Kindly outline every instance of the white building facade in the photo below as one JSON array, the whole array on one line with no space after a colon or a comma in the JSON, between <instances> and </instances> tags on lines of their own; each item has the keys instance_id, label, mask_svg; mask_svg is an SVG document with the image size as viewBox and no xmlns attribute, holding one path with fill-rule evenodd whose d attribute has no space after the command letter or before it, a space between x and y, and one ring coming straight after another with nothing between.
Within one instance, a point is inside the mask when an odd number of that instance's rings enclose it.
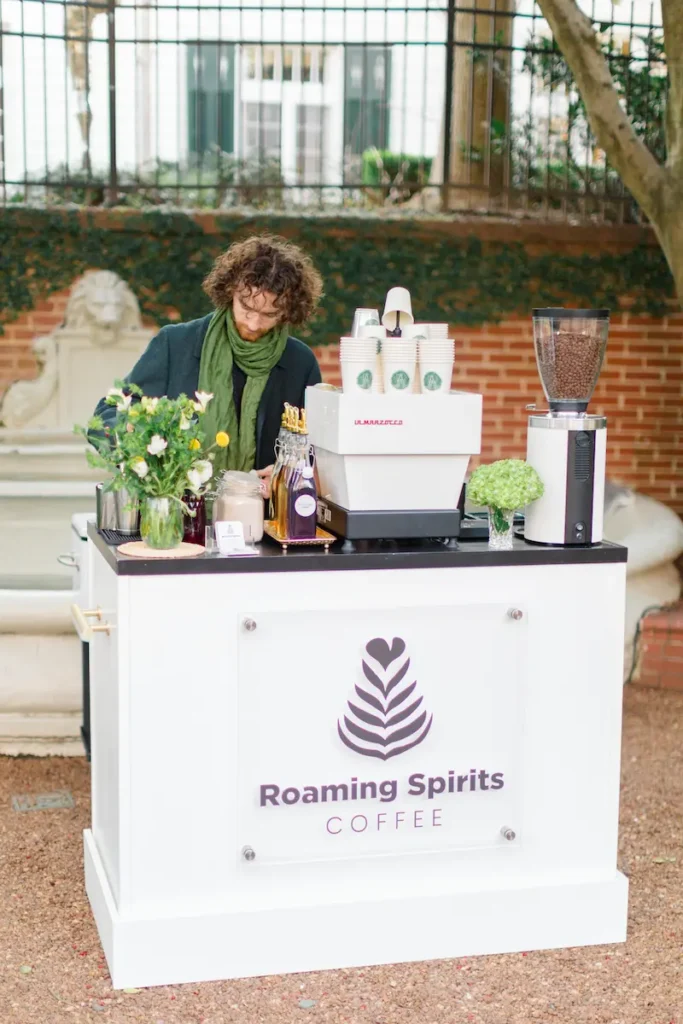
<instances>
[{"instance_id":1,"label":"white building facade","mask_svg":"<svg viewBox=\"0 0 683 1024\"><path fill-rule=\"evenodd\" d=\"M444 111L447 20L445 0L401 0L401 6L332 5L325 0L300 0L297 9L286 0L228 7L217 0L196 0L178 5L170 0L119 1L114 13L114 61L112 66L106 10L94 15L87 49L85 90L76 86L69 49L76 41L65 42L65 4L4 0L2 7L2 161L8 195L21 193L21 182L47 177L58 169L64 178L85 167L106 177L112 155L111 111L115 114L116 171L137 174L195 172L197 183L212 181L229 160L278 169L287 186L336 186L359 181L362 152L371 147L428 158L437 156ZM521 70L529 37L550 34L531 0L519 0L514 23L511 102L513 117L527 111L540 121L551 118L548 100ZM630 21L660 24L659 11L646 0L634 0ZM595 3L595 17L614 22L617 10L606 0ZM81 115L90 109L88 148ZM616 27L615 38L628 37L628 29ZM115 77L114 104L110 106L110 86ZM563 116L561 96L554 112Z\"/></svg>"}]
</instances>

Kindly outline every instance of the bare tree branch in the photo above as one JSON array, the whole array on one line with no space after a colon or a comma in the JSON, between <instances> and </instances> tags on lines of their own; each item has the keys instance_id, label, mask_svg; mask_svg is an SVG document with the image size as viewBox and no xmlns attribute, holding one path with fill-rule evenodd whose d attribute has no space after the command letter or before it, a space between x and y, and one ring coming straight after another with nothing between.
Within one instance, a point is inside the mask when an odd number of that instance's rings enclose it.
<instances>
[{"instance_id":1,"label":"bare tree branch","mask_svg":"<svg viewBox=\"0 0 683 1024\"><path fill-rule=\"evenodd\" d=\"M662 217L662 192L667 182L667 173L636 134L628 117L621 105L607 62L602 52L591 21L579 8L575 0L538 0L539 5L572 72L584 102L592 130L600 146L641 208L656 227ZM675 17L673 11L681 8L682 0L669 0L671 9L670 17ZM683 26L679 26L676 31L683 34Z\"/></svg>"},{"instance_id":2,"label":"bare tree branch","mask_svg":"<svg viewBox=\"0 0 683 1024\"><path fill-rule=\"evenodd\" d=\"M668 83L667 106L667 165L678 178L683 162L683 0L663 0L662 11L664 34L664 47L667 59Z\"/></svg>"}]
</instances>

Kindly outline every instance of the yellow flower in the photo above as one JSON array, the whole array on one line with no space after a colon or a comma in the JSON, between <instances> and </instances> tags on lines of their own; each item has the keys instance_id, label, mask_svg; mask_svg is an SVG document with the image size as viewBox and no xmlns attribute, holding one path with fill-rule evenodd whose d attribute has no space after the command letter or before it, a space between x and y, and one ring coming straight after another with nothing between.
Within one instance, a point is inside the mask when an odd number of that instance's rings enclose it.
<instances>
[{"instance_id":1,"label":"yellow flower","mask_svg":"<svg viewBox=\"0 0 683 1024\"><path fill-rule=\"evenodd\" d=\"M215 442L219 447L224 448L228 446L230 442L229 435L224 431L219 431L216 435Z\"/></svg>"},{"instance_id":2,"label":"yellow flower","mask_svg":"<svg viewBox=\"0 0 683 1024\"><path fill-rule=\"evenodd\" d=\"M194 437L189 443L189 448L192 450L200 450L201 445L198 439Z\"/></svg>"}]
</instances>

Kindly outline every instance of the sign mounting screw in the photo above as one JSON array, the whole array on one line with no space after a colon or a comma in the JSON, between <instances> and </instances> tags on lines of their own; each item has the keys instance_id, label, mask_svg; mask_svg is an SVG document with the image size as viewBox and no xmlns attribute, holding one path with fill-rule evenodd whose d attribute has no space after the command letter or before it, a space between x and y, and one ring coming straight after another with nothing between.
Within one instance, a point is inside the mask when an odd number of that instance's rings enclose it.
<instances>
[{"instance_id":1,"label":"sign mounting screw","mask_svg":"<svg viewBox=\"0 0 683 1024\"><path fill-rule=\"evenodd\" d=\"M243 859L248 862L252 862L255 860L256 856L255 852L252 847L248 846L243 846L241 853Z\"/></svg>"},{"instance_id":2,"label":"sign mounting screw","mask_svg":"<svg viewBox=\"0 0 683 1024\"><path fill-rule=\"evenodd\" d=\"M501 835L508 841L513 841L516 839L516 835L515 831L507 826L503 826L500 830Z\"/></svg>"},{"instance_id":3,"label":"sign mounting screw","mask_svg":"<svg viewBox=\"0 0 683 1024\"><path fill-rule=\"evenodd\" d=\"M520 621L523 617L523 611L517 608L513 608L508 610L508 615L512 620L516 621Z\"/></svg>"},{"instance_id":4,"label":"sign mounting screw","mask_svg":"<svg viewBox=\"0 0 683 1024\"><path fill-rule=\"evenodd\" d=\"M243 619L243 625L244 629L248 632L252 632L256 630L257 626L256 621L250 618Z\"/></svg>"}]
</instances>

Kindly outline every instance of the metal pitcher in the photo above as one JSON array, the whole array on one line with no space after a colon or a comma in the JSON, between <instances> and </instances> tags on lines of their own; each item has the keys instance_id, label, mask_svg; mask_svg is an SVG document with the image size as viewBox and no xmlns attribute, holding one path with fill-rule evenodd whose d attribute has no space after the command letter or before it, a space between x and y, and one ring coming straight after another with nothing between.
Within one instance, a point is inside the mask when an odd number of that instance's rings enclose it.
<instances>
[{"instance_id":1,"label":"metal pitcher","mask_svg":"<svg viewBox=\"0 0 683 1024\"><path fill-rule=\"evenodd\" d=\"M106 484L100 483L96 485L96 517L98 530L113 530L126 535L136 535L139 531L139 501L124 488L114 491L107 489Z\"/></svg>"}]
</instances>

